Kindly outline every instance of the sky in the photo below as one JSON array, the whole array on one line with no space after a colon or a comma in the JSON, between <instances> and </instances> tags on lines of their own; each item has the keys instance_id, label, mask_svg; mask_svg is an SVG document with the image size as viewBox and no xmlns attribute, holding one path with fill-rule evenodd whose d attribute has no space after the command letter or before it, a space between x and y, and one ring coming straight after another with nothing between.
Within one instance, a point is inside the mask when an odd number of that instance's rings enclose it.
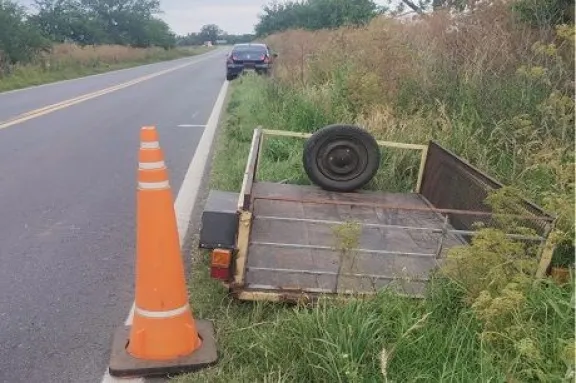
<instances>
[{"instance_id":1,"label":"sky","mask_svg":"<svg viewBox=\"0 0 576 383\"><path fill-rule=\"evenodd\" d=\"M164 13L161 17L169 24L174 32L181 35L186 33L199 31L202 26L206 24L215 24L225 31L231 34L235 34L252 33L254 26L258 20L258 15L261 11L263 6L269 3L269 0L161 0L161 6ZM385 5L387 0L376 0L375 3Z\"/></svg>"}]
</instances>

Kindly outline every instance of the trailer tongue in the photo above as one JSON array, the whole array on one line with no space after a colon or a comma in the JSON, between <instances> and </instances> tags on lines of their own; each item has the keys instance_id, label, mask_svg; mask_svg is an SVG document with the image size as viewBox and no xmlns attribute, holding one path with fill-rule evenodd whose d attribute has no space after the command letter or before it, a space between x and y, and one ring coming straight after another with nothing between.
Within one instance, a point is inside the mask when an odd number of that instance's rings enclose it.
<instances>
[{"instance_id":1,"label":"trailer tongue","mask_svg":"<svg viewBox=\"0 0 576 383\"><path fill-rule=\"evenodd\" d=\"M286 136L309 138L306 134L255 129L240 193L229 193L211 190L204 212L199 246L211 250L211 275L225 284L233 295L242 300L294 301L326 294L371 294L387 286L407 296L422 297L431 272L443 262L449 249L455 246L465 246L474 234L473 224L477 222L492 223L492 211L481 202L489 191L503 186L432 141L425 145L379 141L379 145L400 150L416 150L422 152L417 184L413 193L372 192L368 191L338 192L317 187L257 181L256 177L264 136ZM519 239L544 243L554 218L525 200L519 218L535 229L538 235Z\"/></svg>"}]
</instances>

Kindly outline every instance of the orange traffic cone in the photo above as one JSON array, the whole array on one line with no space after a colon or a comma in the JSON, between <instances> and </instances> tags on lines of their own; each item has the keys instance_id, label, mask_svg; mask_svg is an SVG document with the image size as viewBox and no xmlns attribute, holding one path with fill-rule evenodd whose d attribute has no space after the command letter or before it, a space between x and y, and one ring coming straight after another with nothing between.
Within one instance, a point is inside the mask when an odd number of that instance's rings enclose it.
<instances>
[{"instance_id":1,"label":"orange traffic cone","mask_svg":"<svg viewBox=\"0 0 576 383\"><path fill-rule=\"evenodd\" d=\"M133 323L130 329L123 328L115 338L109 371L112 376L157 376L172 373L189 372L211 365L217 361L216 347L211 323L194 320L188 301L183 263L181 257L176 220L167 170L159 143L157 132L154 127L143 127L141 131L141 143L139 157L137 202L136 287Z\"/></svg>"}]
</instances>

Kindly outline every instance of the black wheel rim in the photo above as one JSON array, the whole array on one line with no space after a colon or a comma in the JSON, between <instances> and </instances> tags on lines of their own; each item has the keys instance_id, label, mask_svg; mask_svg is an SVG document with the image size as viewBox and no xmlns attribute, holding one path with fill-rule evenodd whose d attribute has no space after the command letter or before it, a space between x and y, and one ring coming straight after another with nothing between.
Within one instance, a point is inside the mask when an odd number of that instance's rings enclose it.
<instances>
[{"instance_id":1,"label":"black wheel rim","mask_svg":"<svg viewBox=\"0 0 576 383\"><path fill-rule=\"evenodd\" d=\"M356 178L362 174L367 166L368 158L368 154L364 145L357 140L349 136L344 138L335 138L325 142L321 145L317 153L316 160L318 168L323 175L331 180L340 181L348 181Z\"/></svg>"}]
</instances>

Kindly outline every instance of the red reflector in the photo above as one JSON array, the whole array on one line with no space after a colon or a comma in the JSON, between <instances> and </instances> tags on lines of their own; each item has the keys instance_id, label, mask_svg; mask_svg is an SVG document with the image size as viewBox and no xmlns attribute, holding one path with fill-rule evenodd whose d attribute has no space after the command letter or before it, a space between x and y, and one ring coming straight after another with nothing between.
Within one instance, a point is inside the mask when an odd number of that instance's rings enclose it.
<instances>
[{"instance_id":1,"label":"red reflector","mask_svg":"<svg viewBox=\"0 0 576 383\"><path fill-rule=\"evenodd\" d=\"M211 278L222 280L228 280L230 276L230 273L228 268L222 268L212 267L211 270Z\"/></svg>"}]
</instances>

